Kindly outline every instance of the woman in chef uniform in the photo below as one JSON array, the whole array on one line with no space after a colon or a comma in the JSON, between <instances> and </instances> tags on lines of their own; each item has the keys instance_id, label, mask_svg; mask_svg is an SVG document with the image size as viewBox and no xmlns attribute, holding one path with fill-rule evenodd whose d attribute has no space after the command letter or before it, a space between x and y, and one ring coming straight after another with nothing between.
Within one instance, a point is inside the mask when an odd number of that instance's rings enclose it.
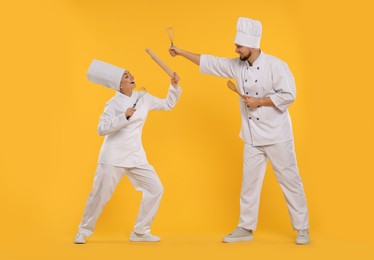
<instances>
[{"instance_id":1,"label":"woman in chef uniform","mask_svg":"<svg viewBox=\"0 0 374 260\"><path fill-rule=\"evenodd\" d=\"M126 175L136 190L141 191L143 195L138 215L134 229L130 235L130 242L158 242L160 238L150 234L152 222L158 209L163 192L163 187L153 167L148 163L141 139L143 126L150 110L171 110L175 105L181 93L181 89L178 85L179 78L176 74L171 78L171 82L166 99L160 99L148 94L141 96L140 92L132 91L136 86L133 75L129 71L98 60L93 60L87 72L88 79L93 82L117 90L116 94L106 104L98 126L98 133L105 138L100 152L98 164L94 179L93 189L89 195L84 212L74 243L81 244L86 243L86 238L92 235L97 221L105 205L109 200L122 176ZM133 106L139 97L135 109Z\"/></svg>"}]
</instances>

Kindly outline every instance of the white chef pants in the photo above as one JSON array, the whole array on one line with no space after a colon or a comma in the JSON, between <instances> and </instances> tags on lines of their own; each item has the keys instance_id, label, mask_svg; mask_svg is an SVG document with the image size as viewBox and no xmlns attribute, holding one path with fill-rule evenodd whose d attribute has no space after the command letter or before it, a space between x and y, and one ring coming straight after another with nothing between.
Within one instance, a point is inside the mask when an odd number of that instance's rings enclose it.
<instances>
[{"instance_id":1,"label":"white chef pants","mask_svg":"<svg viewBox=\"0 0 374 260\"><path fill-rule=\"evenodd\" d=\"M111 197L117 185L125 173L135 189L143 193L139 211L134 230L136 233L141 234L150 233L151 225L154 218L157 212L163 192L163 187L156 173L151 165L145 165L140 167L130 168L117 167L115 166L99 163L95 175L93 188L88 198L84 212L82 222L80 223L78 231L85 234L87 236L91 236L94 230L97 221L104 207Z\"/></svg>"},{"instance_id":2,"label":"white chef pants","mask_svg":"<svg viewBox=\"0 0 374 260\"><path fill-rule=\"evenodd\" d=\"M258 219L258 213L261 189L266 169L268 158L273 166L274 172L284 194L291 219L292 227L297 230L309 228L308 211L303 185L299 173L295 153L293 140L287 142L265 146L255 147L249 144L245 143L244 148L243 176L240 203L240 214L239 227L252 230L256 230Z\"/></svg>"}]
</instances>

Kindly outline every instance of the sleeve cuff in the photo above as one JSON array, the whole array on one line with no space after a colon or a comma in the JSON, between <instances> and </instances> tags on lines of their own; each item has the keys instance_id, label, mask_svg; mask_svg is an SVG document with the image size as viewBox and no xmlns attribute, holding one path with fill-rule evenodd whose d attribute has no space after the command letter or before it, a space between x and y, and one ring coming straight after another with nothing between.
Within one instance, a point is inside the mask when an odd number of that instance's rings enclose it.
<instances>
[{"instance_id":1,"label":"sleeve cuff","mask_svg":"<svg viewBox=\"0 0 374 260\"><path fill-rule=\"evenodd\" d=\"M290 102L286 104L282 104L282 100L276 95L273 95L269 96L271 100L277 109L283 112L285 112L286 111L288 107L292 102Z\"/></svg>"},{"instance_id":2,"label":"sleeve cuff","mask_svg":"<svg viewBox=\"0 0 374 260\"><path fill-rule=\"evenodd\" d=\"M182 88L178 85L176 89L172 84L170 84L169 89L170 91L180 94L182 92Z\"/></svg>"},{"instance_id":3,"label":"sleeve cuff","mask_svg":"<svg viewBox=\"0 0 374 260\"><path fill-rule=\"evenodd\" d=\"M209 57L208 57L209 55L202 54L200 57L200 62L199 69L201 74L206 74L209 72L206 69Z\"/></svg>"}]
</instances>

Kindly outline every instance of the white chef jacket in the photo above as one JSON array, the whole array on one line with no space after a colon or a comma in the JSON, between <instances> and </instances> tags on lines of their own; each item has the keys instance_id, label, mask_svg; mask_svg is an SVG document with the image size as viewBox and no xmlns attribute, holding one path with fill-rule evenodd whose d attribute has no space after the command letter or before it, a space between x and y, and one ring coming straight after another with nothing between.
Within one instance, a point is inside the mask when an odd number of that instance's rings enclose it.
<instances>
[{"instance_id":1,"label":"white chef jacket","mask_svg":"<svg viewBox=\"0 0 374 260\"><path fill-rule=\"evenodd\" d=\"M293 135L291 121L288 110L288 106L295 100L296 94L295 82L293 76L285 62L273 56L265 54L261 51L260 55L251 66L247 61L242 61L238 58L222 58L209 55L201 55L200 62L200 73L207 74L228 78L235 78L240 92L245 95L261 98L262 97L270 97L276 107L264 106L253 109L247 107L242 98L239 97L242 125L240 136L244 142L257 146L269 145L293 140Z\"/></svg>"},{"instance_id":2,"label":"white chef jacket","mask_svg":"<svg viewBox=\"0 0 374 260\"><path fill-rule=\"evenodd\" d=\"M99 163L122 167L134 167L148 164L145 152L143 148L141 139L143 126L150 110L169 110L173 108L178 100L182 90L179 86L176 90L171 84L166 99L160 99L147 93L140 98L136 106L136 112L127 120L124 112L129 108L133 106L139 94L137 91L132 92L132 96L129 97L119 92L106 103L104 111L100 118L98 129L99 135L106 135L99 156Z\"/></svg>"}]
</instances>

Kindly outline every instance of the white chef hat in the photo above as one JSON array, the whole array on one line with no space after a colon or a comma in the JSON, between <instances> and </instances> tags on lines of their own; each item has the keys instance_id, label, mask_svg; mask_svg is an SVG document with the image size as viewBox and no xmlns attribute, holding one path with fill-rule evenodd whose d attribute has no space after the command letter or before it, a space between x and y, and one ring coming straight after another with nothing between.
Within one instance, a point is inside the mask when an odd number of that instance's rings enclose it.
<instances>
[{"instance_id":1,"label":"white chef hat","mask_svg":"<svg viewBox=\"0 0 374 260\"><path fill-rule=\"evenodd\" d=\"M114 89L118 91L120 90L120 85L121 79L126 70L115 66L105 62L97 60L94 59L91 63L87 73L88 80L101 85Z\"/></svg>"},{"instance_id":2,"label":"white chef hat","mask_svg":"<svg viewBox=\"0 0 374 260\"><path fill-rule=\"evenodd\" d=\"M254 20L247 18L243 17L239 17L238 21L237 22L237 33L235 39L235 44L252 48L260 48L260 41L262 33L262 26L260 21Z\"/></svg>"}]
</instances>

